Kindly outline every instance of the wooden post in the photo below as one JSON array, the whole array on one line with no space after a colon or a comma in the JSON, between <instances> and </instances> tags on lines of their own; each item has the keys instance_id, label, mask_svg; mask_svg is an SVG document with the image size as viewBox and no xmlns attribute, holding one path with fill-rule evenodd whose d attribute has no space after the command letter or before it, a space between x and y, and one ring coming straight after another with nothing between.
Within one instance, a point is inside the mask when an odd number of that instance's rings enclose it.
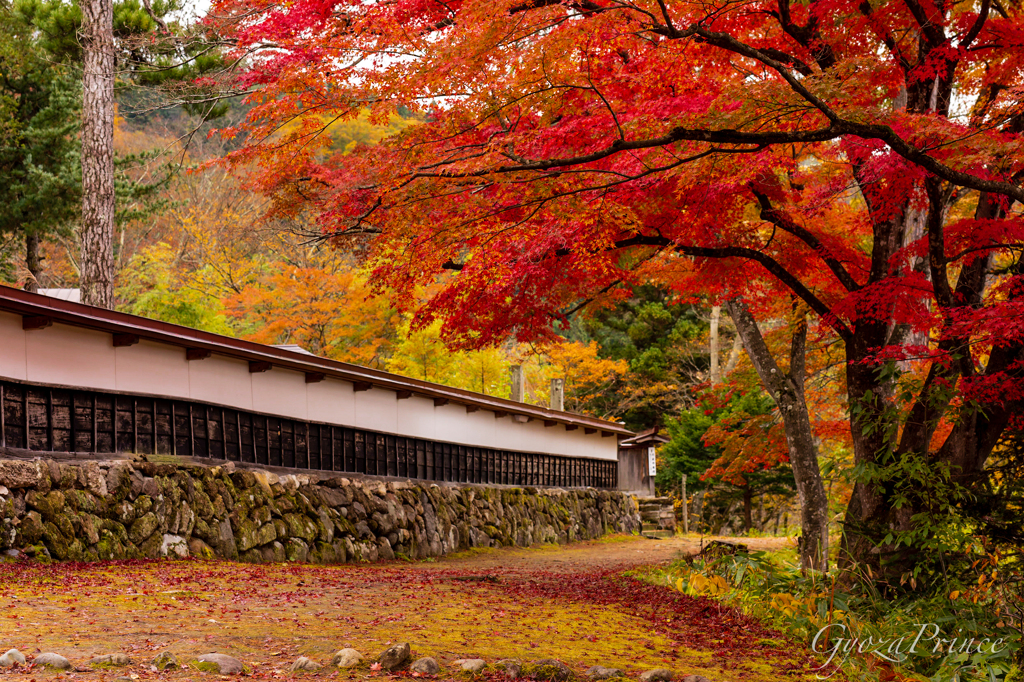
<instances>
[{"instance_id":1,"label":"wooden post","mask_svg":"<svg viewBox=\"0 0 1024 682\"><path fill-rule=\"evenodd\" d=\"M564 380L560 378L550 380L550 409L560 411L564 411Z\"/></svg>"},{"instance_id":2,"label":"wooden post","mask_svg":"<svg viewBox=\"0 0 1024 682\"><path fill-rule=\"evenodd\" d=\"M524 402L524 378L522 365L511 365L511 401Z\"/></svg>"},{"instance_id":3,"label":"wooden post","mask_svg":"<svg viewBox=\"0 0 1024 682\"><path fill-rule=\"evenodd\" d=\"M683 528L684 534L688 534L688 507L686 486L687 482L687 474L681 474L682 514Z\"/></svg>"}]
</instances>

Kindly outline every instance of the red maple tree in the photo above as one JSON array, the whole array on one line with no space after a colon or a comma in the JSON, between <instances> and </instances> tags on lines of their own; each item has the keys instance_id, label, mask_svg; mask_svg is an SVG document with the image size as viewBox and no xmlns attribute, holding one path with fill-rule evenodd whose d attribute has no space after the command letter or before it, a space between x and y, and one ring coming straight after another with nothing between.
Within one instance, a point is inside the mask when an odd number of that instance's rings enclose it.
<instances>
[{"instance_id":1,"label":"red maple tree","mask_svg":"<svg viewBox=\"0 0 1024 682\"><path fill-rule=\"evenodd\" d=\"M786 436L804 510L804 565L823 567L827 530L800 360L807 326L795 325L792 357L783 373L762 342L755 318L791 298L844 345L855 463L868 475L855 486L844 526L844 558L898 575L910 558L891 539L918 531L918 515L936 504L911 470L949 471L962 483L974 481L1021 401L1021 205L1024 9L1001 0L838 0L722 2L679 0L400 0L367 4L353 0L297 0L277 6L249 0L218 0L211 13L220 29L253 55L243 81L252 88L250 116L239 129L249 140L230 160L251 170L252 184L276 197L278 210L315 209L327 238L372 234L376 281L401 294L448 273L416 315L421 324L442 318L449 338L463 345L542 337L586 301L615 296L619 283L660 282L683 293L704 292L727 302L757 370L786 418ZM368 108L377 122L408 111L418 122L380 144L345 155L331 152L323 121L356 117ZM941 444L931 444L942 423L951 425Z\"/></svg>"}]
</instances>

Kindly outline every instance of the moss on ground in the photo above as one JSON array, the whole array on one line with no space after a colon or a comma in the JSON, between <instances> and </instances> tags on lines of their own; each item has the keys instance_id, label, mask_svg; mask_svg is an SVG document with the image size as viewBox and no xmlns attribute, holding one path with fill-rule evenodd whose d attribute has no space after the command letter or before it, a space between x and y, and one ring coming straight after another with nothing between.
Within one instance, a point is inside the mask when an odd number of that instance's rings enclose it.
<instances>
[{"instance_id":1,"label":"moss on ground","mask_svg":"<svg viewBox=\"0 0 1024 682\"><path fill-rule=\"evenodd\" d=\"M577 601L568 593L557 598L529 591L532 580L559 583L549 567L562 560L561 548L541 547L498 554L492 549L472 550L432 563L348 566L316 566L305 564L252 565L220 561L165 561L92 564L80 567L0 564L0 598L9 606L5 644L26 651L57 651L77 664L110 651L124 651L143 667L160 651L169 650L184 661L213 650L235 656L255 670L286 673L297 656L307 656L328 667L322 672L346 680L373 676L368 664L340 671L328 665L335 651L355 647L371 660L393 643L409 641L415 657L434 656L444 669L442 680L459 677L451 663L457 658L519 659L526 663L547 658L562 660L579 675L593 664L620 668L633 676L647 668L669 667L681 675L700 674L712 680L754 682L815 679L795 651L790 671L780 672L777 648L773 663L760 662L758 651L734 660L722 660L714 650L696 650L656 619L635 612L630 604ZM498 573L500 582L454 580L457 575L474 575ZM190 680L190 669L164 672L167 680Z\"/></svg>"}]
</instances>

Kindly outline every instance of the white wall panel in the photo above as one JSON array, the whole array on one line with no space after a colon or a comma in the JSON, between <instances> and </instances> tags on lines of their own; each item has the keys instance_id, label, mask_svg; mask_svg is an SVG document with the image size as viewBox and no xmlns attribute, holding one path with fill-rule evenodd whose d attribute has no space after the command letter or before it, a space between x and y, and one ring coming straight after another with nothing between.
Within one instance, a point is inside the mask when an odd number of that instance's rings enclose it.
<instances>
[{"instance_id":1,"label":"white wall panel","mask_svg":"<svg viewBox=\"0 0 1024 682\"><path fill-rule=\"evenodd\" d=\"M304 420L308 420L307 397L307 386L304 373L280 369L271 369L270 371L251 374L252 404L255 411Z\"/></svg>"},{"instance_id":2,"label":"white wall panel","mask_svg":"<svg viewBox=\"0 0 1024 682\"><path fill-rule=\"evenodd\" d=\"M391 433L398 433L398 400L395 392L371 387L371 390L358 392L355 397L355 424L361 428Z\"/></svg>"},{"instance_id":3,"label":"white wall panel","mask_svg":"<svg viewBox=\"0 0 1024 682\"><path fill-rule=\"evenodd\" d=\"M251 376L248 369L248 362L215 355L206 359L189 361L190 397L195 400L214 403L249 410L253 410ZM178 352L184 353L183 349L177 348Z\"/></svg>"},{"instance_id":4,"label":"white wall panel","mask_svg":"<svg viewBox=\"0 0 1024 682\"><path fill-rule=\"evenodd\" d=\"M321 382L306 384L307 413L309 420L344 425L355 425L355 394L352 384L342 381L328 378Z\"/></svg>"},{"instance_id":5,"label":"white wall panel","mask_svg":"<svg viewBox=\"0 0 1024 682\"><path fill-rule=\"evenodd\" d=\"M0 313L0 376L16 380L25 380L27 376L25 332L22 328L22 316L6 313Z\"/></svg>"},{"instance_id":6,"label":"white wall panel","mask_svg":"<svg viewBox=\"0 0 1024 682\"><path fill-rule=\"evenodd\" d=\"M105 390L115 390L115 356L112 334L63 325L54 325L47 328L25 332L27 365L26 381L88 387Z\"/></svg>"},{"instance_id":7,"label":"white wall panel","mask_svg":"<svg viewBox=\"0 0 1024 682\"><path fill-rule=\"evenodd\" d=\"M414 437L431 440L437 440L437 416L449 406L435 407L432 399L415 396L397 401L397 415L396 428L399 434ZM460 410L465 411L462 407L458 406Z\"/></svg>"},{"instance_id":8,"label":"white wall panel","mask_svg":"<svg viewBox=\"0 0 1024 682\"><path fill-rule=\"evenodd\" d=\"M115 383L118 391L152 394L186 399L190 397L189 376L189 366L184 349L171 347L142 339L138 344L126 347L112 348L115 358Z\"/></svg>"}]
</instances>

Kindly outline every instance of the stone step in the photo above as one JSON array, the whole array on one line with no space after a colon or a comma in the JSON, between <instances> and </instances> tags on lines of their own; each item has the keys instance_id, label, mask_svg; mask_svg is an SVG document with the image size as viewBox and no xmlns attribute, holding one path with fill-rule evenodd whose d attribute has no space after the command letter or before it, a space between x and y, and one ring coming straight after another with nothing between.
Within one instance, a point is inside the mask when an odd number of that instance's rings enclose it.
<instances>
[{"instance_id":1,"label":"stone step","mask_svg":"<svg viewBox=\"0 0 1024 682\"><path fill-rule=\"evenodd\" d=\"M661 524L644 522L642 525L642 531L655 530L661 530L662 528Z\"/></svg>"},{"instance_id":2,"label":"stone step","mask_svg":"<svg viewBox=\"0 0 1024 682\"><path fill-rule=\"evenodd\" d=\"M656 531L646 531L646 530L642 532L643 537L651 539L667 539L671 538L675 535L673 531L664 530Z\"/></svg>"}]
</instances>

